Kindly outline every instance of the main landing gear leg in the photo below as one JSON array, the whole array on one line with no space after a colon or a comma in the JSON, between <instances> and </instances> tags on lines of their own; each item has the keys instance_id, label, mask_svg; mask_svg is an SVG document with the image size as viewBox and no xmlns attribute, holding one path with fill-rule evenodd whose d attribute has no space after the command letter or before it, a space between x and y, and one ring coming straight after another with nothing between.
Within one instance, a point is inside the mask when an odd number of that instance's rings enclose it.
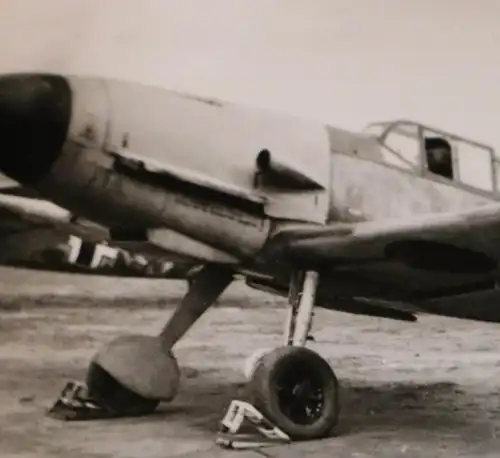
<instances>
[{"instance_id":1,"label":"main landing gear leg","mask_svg":"<svg viewBox=\"0 0 500 458\"><path fill-rule=\"evenodd\" d=\"M251 403L268 419L294 440L318 439L327 436L337 424L340 410L338 381L329 364L315 352L305 347L312 323L313 309L318 280L318 274L312 270L293 273L290 283L289 299L290 307L284 335L285 345L262 356L256 363L248 384Z\"/></svg>"},{"instance_id":2,"label":"main landing gear leg","mask_svg":"<svg viewBox=\"0 0 500 458\"><path fill-rule=\"evenodd\" d=\"M178 364L171 351L176 342L183 336L200 316L212 305L232 281L234 273L223 265L207 265L192 278L188 291L162 331L158 336L130 335L120 337L112 341L98 352L90 363L86 380L88 398L115 416L147 415L155 410L160 401L171 401L177 393L180 381L180 372Z\"/></svg>"}]
</instances>

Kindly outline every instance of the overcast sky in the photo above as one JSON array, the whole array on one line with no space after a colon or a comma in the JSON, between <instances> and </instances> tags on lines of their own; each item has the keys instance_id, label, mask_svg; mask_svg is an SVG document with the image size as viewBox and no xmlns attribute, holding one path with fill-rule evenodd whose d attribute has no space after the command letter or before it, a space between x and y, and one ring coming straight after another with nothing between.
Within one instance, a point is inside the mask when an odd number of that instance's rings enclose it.
<instances>
[{"instance_id":1,"label":"overcast sky","mask_svg":"<svg viewBox=\"0 0 500 458\"><path fill-rule=\"evenodd\" d=\"M42 0L0 0L0 71L37 69L79 72L126 78L291 112L349 128L359 129L369 122L399 117L415 118L500 147L500 0Z\"/></svg>"}]
</instances>

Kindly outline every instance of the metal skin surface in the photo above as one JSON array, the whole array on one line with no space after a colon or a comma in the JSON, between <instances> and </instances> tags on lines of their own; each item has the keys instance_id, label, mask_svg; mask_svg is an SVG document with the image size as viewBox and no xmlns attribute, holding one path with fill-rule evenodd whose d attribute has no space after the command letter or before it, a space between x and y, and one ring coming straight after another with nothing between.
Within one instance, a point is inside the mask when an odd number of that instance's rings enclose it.
<instances>
[{"instance_id":1,"label":"metal skin surface","mask_svg":"<svg viewBox=\"0 0 500 458\"><path fill-rule=\"evenodd\" d=\"M0 77L0 171L34 194L13 189L0 193L0 263L56 270L77 270L110 275L186 278L189 288L157 336L127 336L110 341L92 360L85 378L89 397L100 402L101 415L127 416L153 412L160 400L170 401L177 393L181 374L172 350L203 314L217 301L239 273L248 286L287 297L289 304L284 336L285 346L262 357L249 381L253 400L265 416L295 440L324 438L336 426L339 416L338 382L327 362L304 345L310 340L314 305L359 314L415 322L419 313L433 313L476 320L500 322L500 310L484 301L485 293L498 294L500 251L500 209L497 173L500 164L491 148L406 120L380 124L380 133L355 133L293 117L128 82L92 77L31 74ZM283 411L274 386L291 379L287 392L303 405L320 390L331 402L318 402L306 424ZM458 157L460 151L472 151L492 186L484 187ZM432 157L426 146L436 137L449 167L439 176L431 171ZM404 149L390 143L399 136L415 148L413 157ZM293 378L298 366L307 377ZM445 150L446 138L459 143ZM311 392L313 379L322 382Z\"/></svg>"},{"instance_id":2,"label":"metal skin surface","mask_svg":"<svg viewBox=\"0 0 500 458\"><path fill-rule=\"evenodd\" d=\"M0 169L11 178L39 191L44 197L75 214L96 222L121 234L115 241L123 245L202 263L215 262L232 265L250 279L262 275L273 277L273 289L285 288L292 267L288 258L281 258L269 249L269 240L283 229L304 226L307 230L327 224L353 224L372 221L383 227L386 221L473 210L498 200L497 196L431 177L400 170L383 162L380 147L375 138L296 118L223 102L208 100L140 84L90 77L33 75L11 76L0 79L0 118L30 126L36 148L19 141L19 129L4 128L7 150L0 158ZM374 255L371 263L357 263L365 251L361 247L347 248L349 263L338 266L328 255L319 269L322 305L335 308L335 301L362 298L393 301L388 308L421 310L442 312L443 307L425 303L429 298L442 300L462 293L461 286L469 293L496 280L497 272L451 272L412 268L396 259L381 259L375 245L370 245L366 252ZM289 170L304 177L303 182L317 184L313 190L289 189L257 181L256 160L263 150L269 151L280 172ZM499 250L493 235L480 243L486 251L496 254ZM322 252L322 247L309 240L306 244L310 253ZM485 313L480 319L498 319ZM134 156L144 158L144 163L133 161Z\"/></svg>"}]
</instances>

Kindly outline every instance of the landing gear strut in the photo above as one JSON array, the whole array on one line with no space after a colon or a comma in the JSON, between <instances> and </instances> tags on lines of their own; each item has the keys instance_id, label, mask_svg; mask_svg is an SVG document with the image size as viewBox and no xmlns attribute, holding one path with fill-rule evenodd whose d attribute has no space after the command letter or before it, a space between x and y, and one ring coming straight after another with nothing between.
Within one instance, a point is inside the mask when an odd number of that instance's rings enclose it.
<instances>
[{"instance_id":1,"label":"landing gear strut","mask_svg":"<svg viewBox=\"0 0 500 458\"><path fill-rule=\"evenodd\" d=\"M313 309L318 279L317 272L297 272L291 278L289 299L290 307L284 338L285 346L267 353L258 360L249 381L249 390L250 402L272 422L292 439L298 440L317 439L327 436L337 424L340 410L338 381L329 364L315 352L305 347L312 324Z\"/></svg>"},{"instance_id":2,"label":"landing gear strut","mask_svg":"<svg viewBox=\"0 0 500 458\"><path fill-rule=\"evenodd\" d=\"M207 265L192 277L188 291L162 331L158 336L133 335L120 337L111 342L95 355L89 367L86 383L87 396L73 397L59 410L72 409L68 416L75 420L76 412L87 412L87 417L82 414L78 419L141 415L153 412L161 401L171 401L177 393L180 381L180 370L171 350L176 343L189 329L193 324L217 299L232 281L234 273L225 266ZM312 350L305 348L311 326L318 279L317 272L296 272L291 278L289 299L290 307L284 338L284 346L263 355L256 363L248 384L250 401L264 416L294 440L315 439L327 436L337 423L339 414L339 394L337 378L327 362ZM62 416L52 411L53 416ZM86 391L79 387L78 392Z\"/></svg>"},{"instance_id":3,"label":"landing gear strut","mask_svg":"<svg viewBox=\"0 0 500 458\"><path fill-rule=\"evenodd\" d=\"M127 416L152 413L161 401L170 401L176 396L180 382L180 370L176 360L171 351L176 342L183 336L200 316L212 305L232 281L234 273L222 265L207 265L191 278L188 291L166 325L158 336L131 335L120 337L112 341L96 354L90 364L87 374L86 382L89 398L96 402L106 410L113 412L114 416Z\"/></svg>"}]
</instances>

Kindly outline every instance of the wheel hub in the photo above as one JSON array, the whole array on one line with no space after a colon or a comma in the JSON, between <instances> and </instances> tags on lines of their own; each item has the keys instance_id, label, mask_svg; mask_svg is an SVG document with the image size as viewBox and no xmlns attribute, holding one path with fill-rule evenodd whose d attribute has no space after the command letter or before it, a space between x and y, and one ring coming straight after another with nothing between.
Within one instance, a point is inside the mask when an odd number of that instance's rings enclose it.
<instances>
[{"instance_id":1,"label":"wheel hub","mask_svg":"<svg viewBox=\"0 0 500 458\"><path fill-rule=\"evenodd\" d=\"M277 391L280 408L287 416L291 420L295 423L305 425L313 423L322 415L324 395L322 387L309 377L303 376L301 372L292 375L285 372L282 376L279 384L277 387Z\"/></svg>"}]
</instances>

